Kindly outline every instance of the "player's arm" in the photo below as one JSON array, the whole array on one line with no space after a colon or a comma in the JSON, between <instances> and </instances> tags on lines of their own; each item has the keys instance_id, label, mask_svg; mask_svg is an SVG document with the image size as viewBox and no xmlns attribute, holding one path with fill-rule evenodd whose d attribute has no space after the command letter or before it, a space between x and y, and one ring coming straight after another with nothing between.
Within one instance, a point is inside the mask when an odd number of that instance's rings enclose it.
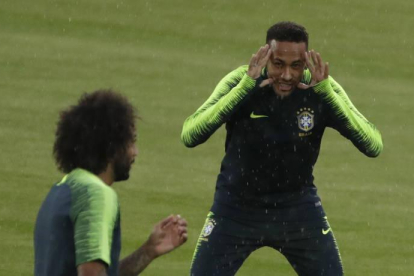
<instances>
[{"instance_id":1,"label":"player's arm","mask_svg":"<svg viewBox=\"0 0 414 276\"><path fill-rule=\"evenodd\" d=\"M375 157L379 155L383 148L382 139L379 130L362 115L355 107L349 99L347 95L340 85L331 77L317 84L314 89L317 93L321 95L329 107L331 114L330 120L333 128L337 129L342 135L350 140L361 152L370 157Z\"/></svg>"},{"instance_id":2,"label":"player's arm","mask_svg":"<svg viewBox=\"0 0 414 276\"><path fill-rule=\"evenodd\" d=\"M204 142L223 124L224 124L237 109L248 97L253 92L256 86L262 87L269 84L271 81L270 79L264 80L260 79L260 74L262 69L266 64L271 52L268 45L260 48L258 52L253 55L248 66L243 66L231 72L220 81L214 90L212 94L202 106L193 114L186 119L184 123L181 138L184 144L188 147L194 147Z\"/></svg>"},{"instance_id":3,"label":"player's arm","mask_svg":"<svg viewBox=\"0 0 414 276\"><path fill-rule=\"evenodd\" d=\"M187 222L179 216L175 216L171 215L155 225L153 231L148 239L139 249L120 261L119 270L119 276L132 276L139 275L154 259L171 251L183 244L187 239Z\"/></svg>"},{"instance_id":4,"label":"player's arm","mask_svg":"<svg viewBox=\"0 0 414 276\"><path fill-rule=\"evenodd\" d=\"M95 262L90 262L84 263L78 266L77 268L78 276L107 276L106 270L106 266L104 263L97 261L93 261Z\"/></svg>"},{"instance_id":5,"label":"player's arm","mask_svg":"<svg viewBox=\"0 0 414 276\"><path fill-rule=\"evenodd\" d=\"M318 79L318 83L313 87L315 92L319 94L327 105L331 113L330 122L334 128L338 130L342 135L352 141L352 142L361 152L370 157L375 157L379 155L383 148L381 135L377 128L371 123L358 111L350 100L345 91L333 78L328 75L329 71L328 64L323 63L319 54L314 52L310 53L313 63L309 62L310 57L307 57L307 64L315 77Z\"/></svg>"},{"instance_id":6,"label":"player's arm","mask_svg":"<svg viewBox=\"0 0 414 276\"><path fill-rule=\"evenodd\" d=\"M243 66L233 71L224 77L218 84L211 95L196 112L187 118L184 123L181 135L181 139L186 147L194 147L205 142L220 126L224 124L248 96L255 86L255 80L251 78L246 74L247 66Z\"/></svg>"},{"instance_id":7,"label":"player's arm","mask_svg":"<svg viewBox=\"0 0 414 276\"><path fill-rule=\"evenodd\" d=\"M116 194L111 188L104 188L92 185L86 189L73 188L73 203L71 209L71 218L74 225L74 234L76 261L78 275L89 276L106 276L106 268L111 265L110 253L111 251L113 230L118 216L118 202Z\"/></svg>"}]
</instances>

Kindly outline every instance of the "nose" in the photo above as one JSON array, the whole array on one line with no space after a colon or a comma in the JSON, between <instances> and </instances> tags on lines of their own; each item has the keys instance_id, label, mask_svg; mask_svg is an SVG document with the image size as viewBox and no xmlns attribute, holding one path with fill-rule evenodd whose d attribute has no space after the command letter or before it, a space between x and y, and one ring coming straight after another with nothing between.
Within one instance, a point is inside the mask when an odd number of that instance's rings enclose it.
<instances>
[{"instance_id":1,"label":"nose","mask_svg":"<svg viewBox=\"0 0 414 276\"><path fill-rule=\"evenodd\" d=\"M282 79L286 81L290 81L292 78L292 74L291 74L289 66L286 66L283 71L281 77Z\"/></svg>"}]
</instances>

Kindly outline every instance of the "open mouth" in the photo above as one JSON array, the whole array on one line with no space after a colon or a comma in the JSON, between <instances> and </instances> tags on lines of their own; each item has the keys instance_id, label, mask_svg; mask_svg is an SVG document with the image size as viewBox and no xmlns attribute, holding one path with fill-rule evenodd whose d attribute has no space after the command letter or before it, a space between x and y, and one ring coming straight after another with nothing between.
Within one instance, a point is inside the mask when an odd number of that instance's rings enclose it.
<instances>
[{"instance_id":1,"label":"open mouth","mask_svg":"<svg viewBox=\"0 0 414 276\"><path fill-rule=\"evenodd\" d=\"M279 90L282 92L287 92L292 90L293 86L290 84L283 83L279 83Z\"/></svg>"}]
</instances>

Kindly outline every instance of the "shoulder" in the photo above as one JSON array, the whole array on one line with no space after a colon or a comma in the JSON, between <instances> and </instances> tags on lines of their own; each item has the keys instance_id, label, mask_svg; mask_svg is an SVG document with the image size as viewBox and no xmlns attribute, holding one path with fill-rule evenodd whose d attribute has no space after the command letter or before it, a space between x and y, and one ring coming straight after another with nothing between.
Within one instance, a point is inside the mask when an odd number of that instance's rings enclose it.
<instances>
[{"instance_id":1,"label":"shoulder","mask_svg":"<svg viewBox=\"0 0 414 276\"><path fill-rule=\"evenodd\" d=\"M112 188L104 183L96 176L84 170L77 170L70 173L65 182L69 187L71 191L72 210L71 212L74 217L81 211L94 210L99 210L102 212L117 213L119 206L117 194Z\"/></svg>"},{"instance_id":2,"label":"shoulder","mask_svg":"<svg viewBox=\"0 0 414 276\"><path fill-rule=\"evenodd\" d=\"M90 175L82 174L68 179L67 183L70 187L72 191L72 196L78 198L82 200L90 199L91 200L95 200L100 198L113 201L117 199L117 195L115 191L109 186L104 183L97 177Z\"/></svg>"}]
</instances>

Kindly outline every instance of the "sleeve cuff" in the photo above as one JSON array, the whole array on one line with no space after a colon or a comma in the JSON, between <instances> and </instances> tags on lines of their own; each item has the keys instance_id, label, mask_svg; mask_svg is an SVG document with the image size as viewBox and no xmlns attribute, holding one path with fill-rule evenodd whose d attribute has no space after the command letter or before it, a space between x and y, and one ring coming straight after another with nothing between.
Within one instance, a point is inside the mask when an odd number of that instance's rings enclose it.
<instances>
[{"instance_id":1,"label":"sleeve cuff","mask_svg":"<svg viewBox=\"0 0 414 276\"><path fill-rule=\"evenodd\" d=\"M258 80L256 80L252 78L246 74L245 74L239 83L240 88L246 92L247 93L252 90L256 85L257 82L258 84Z\"/></svg>"},{"instance_id":2,"label":"sleeve cuff","mask_svg":"<svg viewBox=\"0 0 414 276\"><path fill-rule=\"evenodd\" d=\"M330 85L330 83L329 78L326 79L318 83L313 87L314 91L318 94L327 94L331 92L332 88Z\"/></svg>"}]
</instances>

